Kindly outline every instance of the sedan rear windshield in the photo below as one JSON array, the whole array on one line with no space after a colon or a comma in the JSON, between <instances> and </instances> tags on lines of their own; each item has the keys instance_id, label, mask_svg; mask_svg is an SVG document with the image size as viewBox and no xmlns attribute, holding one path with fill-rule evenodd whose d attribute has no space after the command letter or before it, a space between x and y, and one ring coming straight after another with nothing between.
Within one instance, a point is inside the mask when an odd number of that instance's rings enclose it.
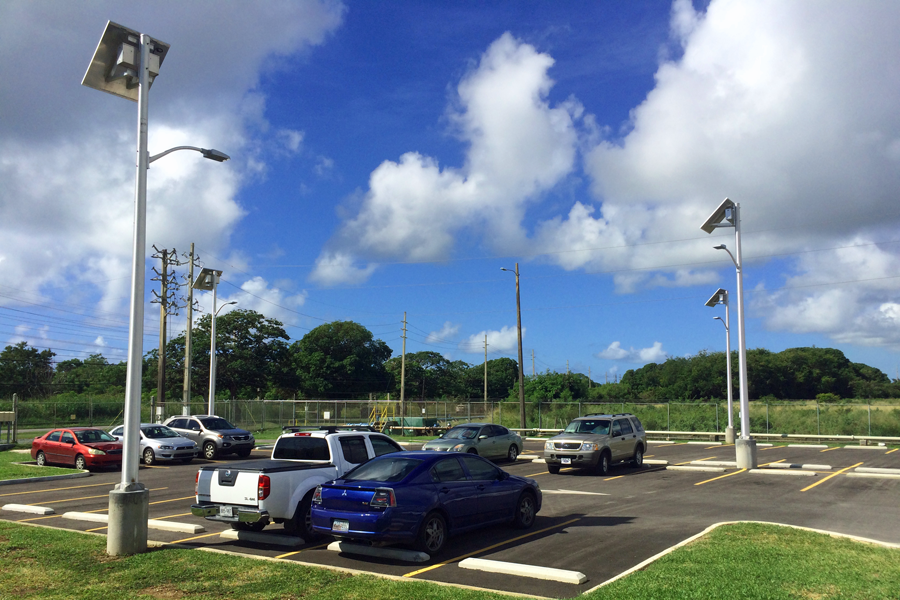
<instances>
[{"instance_id":1,"label":"sedan rear windshield","mask_svg":"<svg viewBox=\"0 0 900 600\"><path fill-rule=\"evenodd\" d=\"M567 433L582 433L606 435L609 435L610 421L608 420L577 420L570 423L564 430Z\"/></svg>"},{"instance_id":2,"label":"sedan rear windshield","mask_svg":"<svg viewBox=\"0 0 900 600\"><path fill-rule=\"evenodd\" d=\"M387 454L382 458L374 459L358 467L342 478L346 481L363 481L396 482L402 481L423 461L419 459L396 457Z\"/></svg>"},{"instance_id":3,"label":"sedan rear windshield","mask_svg":"<svg viewBox=\"0 0 900 600\"><path fill-rule=\"evenodd\" d=\"M199 419L206 429L216 431L221 430L225 430L234 429L236 428L223 418L202 418L204 419Z\"/></svg>"}]
</instances>

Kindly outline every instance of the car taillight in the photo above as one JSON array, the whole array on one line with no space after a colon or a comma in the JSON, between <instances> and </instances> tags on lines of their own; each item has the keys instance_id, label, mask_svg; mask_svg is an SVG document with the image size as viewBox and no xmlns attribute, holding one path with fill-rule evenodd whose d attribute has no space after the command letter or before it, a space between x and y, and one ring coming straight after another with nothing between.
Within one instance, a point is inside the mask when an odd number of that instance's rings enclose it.
<instances>
[{"instance_id":1,"label":"car taillight","mask_svg":"<svg viewBox=\"0 0 900 600\"><path fill-rule=\"evenodd\" d=\"M312 503L321 505L322 501L322 490L321 486L317 486L315 490L311 501Z\"/></svg>"},{"instance_id":2,"label":"car taillight","mask_svg":"<svg viewBox=\"0 0 900 600\"><path fill-rule=\"evenodd\" d=\"M270 478L265 475L260 475L258 481L258 500L264 500L269 496L270 492Z\"/></svg>"},{"instance_id":3,"label":"car taillight","mask_svg":"<svg viewBox=\"0 0 900 600\"><path fill-rule=\"evenodd\" d=\"M200 472L198 471L196 476L195 479L195 495L198 495L199 485L199 478Z\"/></svg>"},{"instance_id":4,"label":"car taillight","mask_svg":"<svg viewBox=\"0 0 900 600\"><path fill-rule=\"evenodd\" d=\"M395 495L393 490L389 488L377 489L369 503L370 506L374 508L379 508L396 507L396 502Z\"/></svg>"}]
</instances>

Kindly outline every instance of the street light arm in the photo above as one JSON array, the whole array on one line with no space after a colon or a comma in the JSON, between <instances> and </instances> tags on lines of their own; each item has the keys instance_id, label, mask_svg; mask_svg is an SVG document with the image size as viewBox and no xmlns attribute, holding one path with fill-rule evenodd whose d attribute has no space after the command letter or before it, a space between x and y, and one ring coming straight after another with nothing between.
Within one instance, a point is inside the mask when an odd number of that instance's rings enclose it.
<instances>
[{"instance_id":1,"label":"street light arm","mask_svg":"<svg viewBox=\"0 0 900 600\"><path fill-rule=\"evenodd\" d=\"M223 162L230 159L231 157L217 150L200 148L191 146L177 146L169 149L165 151L150 157L147 163L151 163L173 152L181 150L191 150L201 153L206 158L219 162Z\"/></svg>"},{"instance_id":2,"label":"street light arm","mask_svg":"<svg viewBox=\"0 0 900 600\"><path fill-rule=\"evenodd\" d=\"M713 317L714 320L718 320L722 323L726 330L727 333L729 329L727 325L724 320L720 317L718 316Z\"/></svg>"},{"instance_id":3,"label":"street light arm","mask_svg":"<svg viewBox=\"0 0 900 600\"><path fill-rule=\"evenodd\" d=\"M216 317L218 314L225 306L238 304L237 303L237 301L232 301L222 304L216 311Z\"/></svg>"},{"instance_id":4,"label":"street light arm","mask_svg":"<svg viewBox=\"0 0 900 600\"><path fill-rule=\"evenodd\" d=\"M726 244L721 244L717 246L714 246L714 249L721 250L725 250L731 258L736 268L740 269L740 266L734 256L731 252L725 245Z\"/></svg>"}]
</instances>

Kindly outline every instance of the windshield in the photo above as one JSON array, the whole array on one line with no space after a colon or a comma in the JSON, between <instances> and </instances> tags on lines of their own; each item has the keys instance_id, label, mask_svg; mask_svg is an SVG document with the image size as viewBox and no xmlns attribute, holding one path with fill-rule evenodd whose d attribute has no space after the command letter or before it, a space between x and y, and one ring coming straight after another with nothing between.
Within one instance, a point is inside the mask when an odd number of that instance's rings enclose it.
<instances>
[{"instance_id":1,"label":"windshield","mask_svg":"<svg viewBox=\"0 0 900 600\"><path fill-rule=\"evenodd\" d=\"M475 427L454 427L441 436L444 439L473 439L478 435L479 428Z\"/></svg>"},{"instance_id":2,"label":"windshield","mask_svg":"<svg viewBox=\"0 0 900 600\"><path fill-rule=\"evenodd\" d=\"M223 418L204 418L199 420L207 429L216 431L219 430L225 430L234 429L236 428Z\"/></svg>"},{"instance_id":3,"label":"windshield","mask_svg":"<svg viewBox=\"0 0 900 600\"><path fill-rule=\"evenodd\" d=\"M112 442L117 442L116 438L101 430L83 430L81 431L76 431L75 433L77 440L81 443Z\"/></svg>"},{"instance_id":4,"label":"windshield","mask_svg":"<svg viewBox=\"0 0 900 600\"><path fill-rule=\"evenodd\" d=\"M160 425L161 426L155 426L142 428L142 432L147 438L156 439L180 437L179 434L168 427Z\"/></svg>"},{"instance_id":5,"label":"windshield","mask_svg":"<svg viewBox=\"0 0 900 600\"><path fill-rule=\"evenodd\" d=\"M405 478L423 461L419 459L396 457L386 454L383 458L377 458L361 465L346 475L344 481L364 481L399 482Z\"/></svg>"},{"instance_id":6,"label":"windshield","mask_svg":"<svg viewBox=\"0 0 900 600\"><path fill-rule=\"evenodd\" d=\"M570 423L565 429L565 433L584 433L605 435L609 434L610 420L577 420Z\"/></svg>"}]
</instances>

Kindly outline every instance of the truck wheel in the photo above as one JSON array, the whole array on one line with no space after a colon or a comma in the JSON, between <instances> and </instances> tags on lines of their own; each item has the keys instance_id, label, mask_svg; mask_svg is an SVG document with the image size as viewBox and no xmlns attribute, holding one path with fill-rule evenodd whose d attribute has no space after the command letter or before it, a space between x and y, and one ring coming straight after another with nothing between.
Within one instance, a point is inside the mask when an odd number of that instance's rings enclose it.
<instances>
[{"instance_id":1,"label":"truck wheel","mask_svg":"<svg viewBox=\"0 0 900 600\"><path fill-rule=\"evenodd\" d=\"M610 462L610 456L608 451L604 450L601 455L596 466L596 473L601 476L604 476L608 474Z\"/></svg>"},{"instance_id":2,"label":"truck wheel","mask_svg":"<svg viewBox=\"0 0 900 600\"><path fill-rule=\"evenodd\" d=\"M311 501L314 490L310 490L300 502L292 518L285 521L284 526L289 533L298 535L308 542L319 538L322 536L313 529L311 517Z\"/></svg>"},{"instance_id":3,"label":"truck wheel","mask_svg":"<svg viewBox=\"0 0 900 600\"><path fill-rule=\"evenodd\" d=\"M264 529L268 524L268 519L264 519L256 522L232 522L231 525L232 529L240 531L247 531L258 532Z\"/></svg>"},{"instance_id":4,"label":"truck wheel","mask_svg":"<svg viewBox=\"0 0 900 600\"><path fill-rule=\"evenodd\" d=\"M549 473L552 474L558 474L560 471L560 466L558 465L548 464L547 467Z\"/></svg>"},{"instance_id":5,"label":"truck wheel","mask_svg":"<svg viewBox=\"0 0 900 600\"><path fill-rule=\"evenodd\" d=\"M241 450L237 452L237 455L242 458L245 458L250 456L251 452L251 450Z\"/></svg>"},{"instance_id":6,"label":"truck wheel","mask_svg":"<svg viewBox=\"0 0 900 600\"><path fill-rule=\"evenodd\" d=\"M214 442L209 441L203 444L203 453L204 457L208 460L212 460L216 458L217 450L216 446Z\"/></svg>"},{"instance_id":7,"label":"truck wheel","mask_svg":"<svg viewBox=\"0 0 900 600\"><path fill-rule=\"evenodd\" d=\"M643 448L639 443L636 448L631 462L634 467L641 468L643 464Z\"/></svg>"}]
</instances>

